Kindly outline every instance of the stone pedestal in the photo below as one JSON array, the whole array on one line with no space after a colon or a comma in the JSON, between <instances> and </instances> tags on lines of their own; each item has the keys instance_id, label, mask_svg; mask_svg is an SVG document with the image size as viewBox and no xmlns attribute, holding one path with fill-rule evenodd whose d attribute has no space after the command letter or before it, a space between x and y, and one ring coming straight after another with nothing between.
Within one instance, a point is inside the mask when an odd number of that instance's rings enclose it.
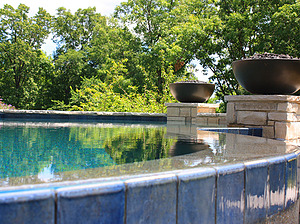
<instances>
[{"instance_id":1,"label":"stone pedestal","mask_svg":"<svg viewBox=\"0 0 300 224\"><path fill-rule=\"evenodd\" d=\"M217 107L218 109L219 105L220 104L216 104L196 103L166 103L167 109L167 120L168 122L185 124L188 123L196 123L197 114L200 113L215 113Z\"/></svg>"},{"instance_id":2,"label":"stone pedestal","mask_svg":"<svg viewBox=\"0 0 300 224\"><path fill-rule=\"evenodd\" d=\"M258 127L263 129L263 137L274 139L285 140L297 142L300 142L300 96L278 95L243 95L239 96L226 96L224 100L228 102L227 107L227 125L231 127Z\"/></svg>"}]
</instances>

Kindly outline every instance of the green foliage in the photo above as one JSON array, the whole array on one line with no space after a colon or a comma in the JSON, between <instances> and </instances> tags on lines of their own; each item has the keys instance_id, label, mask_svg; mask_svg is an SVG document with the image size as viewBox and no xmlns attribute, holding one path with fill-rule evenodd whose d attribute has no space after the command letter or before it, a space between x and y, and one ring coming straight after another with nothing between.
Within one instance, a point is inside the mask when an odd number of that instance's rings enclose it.
<instances>
[{"instance_id":1,"label":"green foliage","mask_svg":"<svg viewBox=\"0 0 300 224\"><path fill-rule=\"evenodd\" d=\"M96 78L84 79L80 88L75 90L72 90L72 94L69 105L66 105L59 101L55 103L57 104L52 109L66 109L70 110L91 111L125 112L129 112L160 113L166 112L166 109L163 104L159 103L155 100L157 97L157 92L153 92L146 89L144 94L137 93L136 88L132 86L127 86L124 82L124 78L119 76L118 79L114 79L112 83L108 84ZM169 94L168 98L171 102L170 95ZM163 102L167 102L165 98Z\"/></svg>"},{"instance_id":2,"label":"green foliage","mask_svg":"<svg viewBox=\"0 0 300 224\"><path fill-rule=\"evenodd\" d=\"M250 94L239 85L234 76L231 65L233 61L259 53L270 52L300 57L299 38L300 28L300 2L295 0L246 1L226 0L127 0L116 8L114 17L107 18L96 12L96 8L78 9L74 14L62 7L57 10L57 14L53 17L41 8L33 18L28 16L29 8L21 3L17 9L7 5L0 9L0 94L6 102L23 109L45 109L49 108L75 110L127 111L152 112L165 112L164 102L175 102L169 91L169 84L179 80L196 79L194 74L189 69L192 60L197 59L205 69L210 69L213 74L210 81L216 84L215 99L223 101L225 95ZM39 50L49 33L52 33L54 42L57 43L57 49L52 59Z\"/></svg>"},{"instance_id":3,"label":"green foliage","mask_svg":"<svg viewBox=\"0 0 300 224\"><path fill-rule=\"evenodd\" d=\"M0 92L4 99L19 108L29 109L34 107L37 101L38 95L41 93L39 84L41 84L42 80L45 76L43 69L43 67L51 66L48 60L47 62L44 56L40 49L41 45L50 32L50 28L51 16L44 10L40 8L36 15L32 17L28 17L29 8L21 3L18 8L14 9L12 6L6 5L0 11Z\"/></svg>"}]
</instances>

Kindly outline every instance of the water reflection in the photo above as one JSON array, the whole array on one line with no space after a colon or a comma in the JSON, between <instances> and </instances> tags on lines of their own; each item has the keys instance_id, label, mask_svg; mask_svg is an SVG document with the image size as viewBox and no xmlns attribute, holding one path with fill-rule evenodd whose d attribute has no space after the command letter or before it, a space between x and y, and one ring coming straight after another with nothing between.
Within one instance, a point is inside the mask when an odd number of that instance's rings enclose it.
<instances>
[{"instance_id":1,"label":"water reflection","mask_svg":"<svg viewBox=\"0 0 300 224\"><path fill-rule=\"evenodd\" d=\"M198 130L196 126L173 125L135 124L82 123L46 122L5 122L0 123L0 186L11 186L64 181L87 180L94 178L101 178L122 177L128 175L136 175L205 166L220 165L237 161L245 161L268 156L280 155L294 150L295 146L273 140L255 137L202 131Z\"/></svg>"},{"instance_id":2,"label":"water reflection","mask_svg":"<svg viewBox=\"0 0 300 224\"><path fill-rule=\"evenodd\" d=\"M110 166L158 159L169 157L169 150L176 140L171 138L165 138L166 130L166 126L148 126L140 125L133 127L130 125L114 125L110 124L101 126L93 124L89 125L74 125L68 126L64 123L54 125L50 123L45 124L32 122L28 123L16 123L8 122L1 125L0 132L0 178L27 176L38 174L39 178L46 180L53 178L54 174L60 172Z\"/></svg>"}]
</instances>

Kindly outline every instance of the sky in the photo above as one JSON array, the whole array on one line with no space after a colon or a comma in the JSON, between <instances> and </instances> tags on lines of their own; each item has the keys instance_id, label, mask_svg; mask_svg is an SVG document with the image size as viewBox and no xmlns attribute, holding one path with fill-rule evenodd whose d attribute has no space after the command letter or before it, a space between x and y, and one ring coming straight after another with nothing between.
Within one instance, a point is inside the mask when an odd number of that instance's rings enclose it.
<instances>
[{"instance_id":1,"label":"sky","mask_svg":"<svg viewBox=\"0 0 300 224\"><path fill-rule=\"evenodd\" d=\"M96 11L102 15L109 16L113 13L116 6L120 5L120 3L127 0L72 0L74 1L66 0L0 0L0 8L3 8L4 4L8 4L16 8L17 8L20 3L24 4L29 7L30 7L29 16L35 15L39 7L46 9L46 11L52 15L56 15L56 10L60 7L64 7L69 10L73 13L77 11L77 9L82 8L82 9L90 7L96 7ZM42 46L42 50L46 52L48 55L52 55L53 51L55 51L56 45L52 41L50 36ZM202 74L202 68L196 60L191 63L195 64L198 71L196 75L200 81L207 81L211 74L204 76Z\"/></svg>"}]
</instances>

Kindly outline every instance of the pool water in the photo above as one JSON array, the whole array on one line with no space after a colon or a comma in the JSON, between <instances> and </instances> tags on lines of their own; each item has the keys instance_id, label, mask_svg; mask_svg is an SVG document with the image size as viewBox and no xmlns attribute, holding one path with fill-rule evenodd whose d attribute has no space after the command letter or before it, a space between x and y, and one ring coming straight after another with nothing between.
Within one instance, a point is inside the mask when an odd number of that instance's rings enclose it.
<instances>
[{"instance_id":1,"label":"pool water","mask_svg":"<svg viewBox=\"0 0 300 224\"><path fill-rule=\"evenodd\" d=\"M145 175L157 172L165 172L196 167L218 165L253 159L257 157L279 155L286 152L286 144L281 145L263 138L230 134L201 131L195 126L175 126L159 123L134 123L78 122L68 122L64 121L46 122L32 120L28 121L15 121L3 119L0 124L0 187L17 186L21 185L51 183L56 184L67 181L79 181L103 178L105 180L116 177L125 179L131 175Z\"/></svg>"},{"instance_id":2,"label":"pool water","mask_svg":"<svg viewBox=\"0 0 300 224\"><path fill-rule=\"evenodd\" d=\"M176 139L166 136L166 127L161 125L145 125L97 123L52 123L30 122L3 122L0 129L0 179L34 175L50 175L61 172L110 166L143 161L165 158L170 157L169 150Z\"/></svg>"}]
</instances>

